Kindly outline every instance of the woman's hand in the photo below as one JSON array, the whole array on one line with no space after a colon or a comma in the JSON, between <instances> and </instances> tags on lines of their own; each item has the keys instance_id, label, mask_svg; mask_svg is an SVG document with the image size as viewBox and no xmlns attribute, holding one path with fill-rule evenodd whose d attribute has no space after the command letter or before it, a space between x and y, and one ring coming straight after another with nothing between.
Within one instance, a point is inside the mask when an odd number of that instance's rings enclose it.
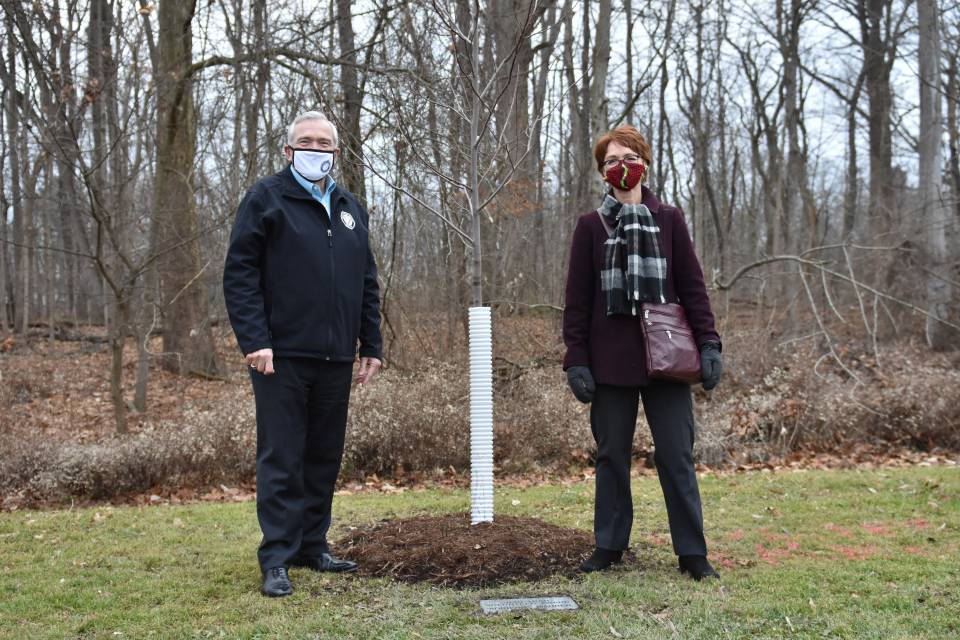
<instances>
[{"instance_id":1,"label":"woman's hand","mask_svg":"<svg viewBox=\"0 0 960 640\"><path fill-rule=\"evenodd\" d=\"M573 393L578 400L583 403L590 403L593 399L595 391L595 382L589 368L585 366L572 366L566 370L568 383Z\"/></svg>"},{"instance_id":2,"label":"woman's hand","mask_svg":"<svg viewBox=\"0 0 960 640\"><path fill-rule=\"evenodd\" d=\"M720 352L720 345L713 341L709 341L700 346L701 364L701 374L703 389L708 391L717 386L723 371L723 367L722 358Z\"/></svg>"}]
</instances>

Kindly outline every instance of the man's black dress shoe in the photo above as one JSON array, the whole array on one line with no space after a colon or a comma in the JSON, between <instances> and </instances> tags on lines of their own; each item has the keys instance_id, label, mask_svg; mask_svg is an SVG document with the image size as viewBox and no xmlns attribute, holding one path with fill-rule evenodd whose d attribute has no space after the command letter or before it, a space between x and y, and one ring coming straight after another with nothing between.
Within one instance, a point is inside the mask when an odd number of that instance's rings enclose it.
<instances>
[{"instance_id":1,"label":"man's black dress shoe","mask_svg":"<svg viewBox=\"0 0 960 640\"><path fill-rule=\"evenodd\" d=\"M263 572L263 582L261 590L262 594L269 597L281 597L290 595L293 591L286 567L281 566L268 569Z\"/></svg>"},{"instance_id":2,"label":"man's black dress shoe","mask_svg":"<svg viewBox=\"0 0 960 640\"><path fill-rule=\"evenodd\" d=\"M319 572L352 572L357 570L357 563L352 561L337 558L328 553L322 553L317 556L310 556L300 555L290 559L290 566L306 567Z\"/></svg>"},{"instance_id":3,"label":"man's black dress shoe","mask_svg":"<svg viewBox=\"0 0 960 640\"><path fill-rule=\"evenodd\" d=\"M596 548L590 557L580 565L580 571L586 573L605 570L614 564L620 562L622 555L622 551Z\"/></svg>"},{"instance_id":4,"label":"man's black dress shoe","mask_svg":"<svg viewBox=\"0 0 960 640\"><path fill-rule=\"evenodd\" d=\"M717 578L719 581L719 575L710 564L705 556L693 555L688 555L684 556L679 556L679 570L683 573L689 573L693 579L699 581L709 577Z\"/></svg>"}]
</instances>

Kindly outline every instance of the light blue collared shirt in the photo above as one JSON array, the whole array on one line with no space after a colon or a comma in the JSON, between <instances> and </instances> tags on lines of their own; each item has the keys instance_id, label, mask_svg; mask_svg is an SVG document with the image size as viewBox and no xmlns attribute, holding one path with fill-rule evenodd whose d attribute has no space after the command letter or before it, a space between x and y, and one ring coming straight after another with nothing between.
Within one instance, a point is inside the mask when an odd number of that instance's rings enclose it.
<instances>
[{"instance_id":1,"label":"light blue collared shirt","mask_svg":"<svg viewBox=\"0 0 960 640\"><path fill-rule=\"evenodd\" d=\"M327 175L327 186L325 192L322 193L319 187L306 179L290 165L290 170L297 181L313 198L323 206L325 211L328 215L328 219L332 219L331 217L330 200L331 194L336 185L331 175Z\"/></svg>"}]
</instances>

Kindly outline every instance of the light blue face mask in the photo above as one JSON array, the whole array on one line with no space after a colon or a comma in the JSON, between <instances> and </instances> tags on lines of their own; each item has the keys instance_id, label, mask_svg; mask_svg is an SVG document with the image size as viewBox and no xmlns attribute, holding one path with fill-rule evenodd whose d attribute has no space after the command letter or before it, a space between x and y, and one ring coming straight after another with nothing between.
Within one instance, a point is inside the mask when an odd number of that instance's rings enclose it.
<instances>
[{"instance_id":1,"label":"light blue face mask","mask_svg":"<svg viewBox=\"0 0 960 640\"><path fill-rule=\"evenodd\" d=\"M309 181L318 181L325 177L332 170L334 163L334 153L329 151L321 151L309 149L299 149L293 148L293 165L297 172Z\"/></svg>"}]
</instances>

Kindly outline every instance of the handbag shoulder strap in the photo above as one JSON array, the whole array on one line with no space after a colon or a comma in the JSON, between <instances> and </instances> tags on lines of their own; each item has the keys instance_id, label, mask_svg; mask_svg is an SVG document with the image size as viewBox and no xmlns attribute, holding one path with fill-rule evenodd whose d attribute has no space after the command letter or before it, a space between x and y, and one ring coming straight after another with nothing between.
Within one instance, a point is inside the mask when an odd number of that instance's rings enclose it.
<instances>
[{"instance_id":1,"label":"handbag shoulder strap","mask_svg":"<svg viewBox=\"0 0 960 640\"><path fill-rule=\"evenodd\" d=\"M613 229L603 215L599 210L594 211L598 216L606 231L609 237L611 237L615 234Z\"/></svg>"}]
</instances>

